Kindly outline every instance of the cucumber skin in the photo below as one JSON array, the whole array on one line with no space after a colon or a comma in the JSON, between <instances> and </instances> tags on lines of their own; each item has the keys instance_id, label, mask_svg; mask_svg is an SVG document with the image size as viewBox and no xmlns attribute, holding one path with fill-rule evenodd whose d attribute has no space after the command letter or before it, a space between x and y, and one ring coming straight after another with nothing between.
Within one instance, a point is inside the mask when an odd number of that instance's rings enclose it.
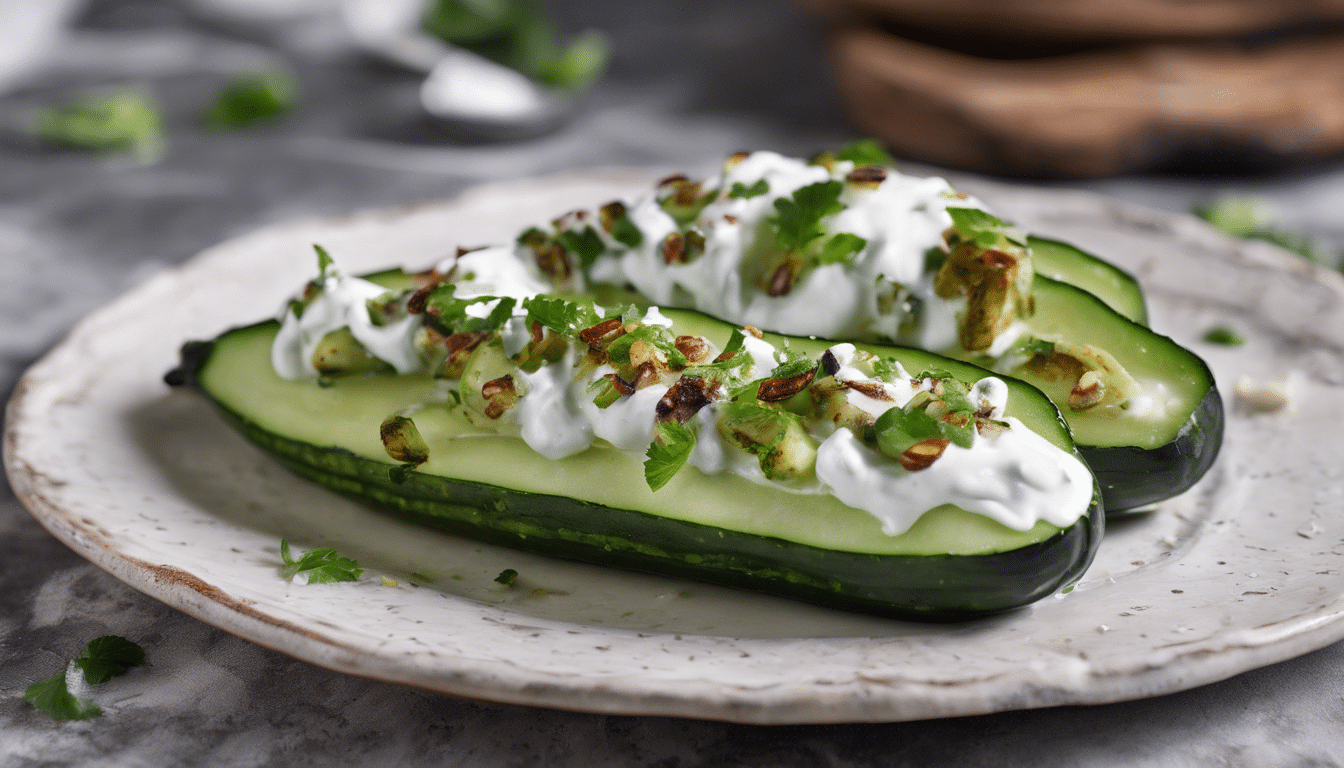
<instances>
[{"instance_id":1,"label":"cucumber skin","mask_svg":"<svg viewBox=\"0 0 1344 768\"><path fill-rule=\"evenodd\" d=\"M1113 516L1144 511L1145 507L1175 496L1191 488L1212 466L1221 448L1225 423L1223 402L1216 387L1211 387L1175 439L1156 449L1145 449L1128 446L1104 447L1078 445L1079 450L1099 482L1105 501L1107 514Z\"/></svg>"},{"instance_id":2,"label":"cucumber skin","mask_svg":"<svg viewBox=\"0 0 1344 768\"><path fill-rule=\"evenodd\" d=\"M544 555L683 578L793 598L825 606L918 621L959 621L1007 611L1043 598L1078 580L1094 558L1104 526L1098 488L1085 518L1047 540L1015 550L987 555L900 556L842 552L585 502L565 496L538 494L409 471L400 485L389 478L390 464L359 457L338 447L323 447L292 440L257 426L201 391L242 434L301 476L398 517L467 538ZM169 374L170 383L198 388L194 374L209 356L196 348L197 358Z\"/></svg>"}]
</instances>

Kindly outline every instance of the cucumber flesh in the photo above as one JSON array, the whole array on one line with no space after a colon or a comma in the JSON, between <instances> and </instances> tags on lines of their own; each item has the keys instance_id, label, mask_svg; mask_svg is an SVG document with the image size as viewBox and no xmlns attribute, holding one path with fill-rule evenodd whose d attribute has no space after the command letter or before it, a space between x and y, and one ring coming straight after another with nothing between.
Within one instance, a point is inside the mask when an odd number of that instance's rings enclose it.
<instances>
[{"instance_id":1,"label":"cucumber flesh","mask_svg":"<svg viewBox=\"0 0 1344 768\"><path fill-rule=\"evenodd\" d=\"M1033 265L1037 275L1073 285L1097 297L1121 315L1142 325L1148 325L1148 314L1144 295L1135 277L1125 270L1065 242L1036 236L1029 236L1028 241L1031 248Z\"/></svg>"},{"instance_id":2,"label":"cucumber flesh","mask_svg":"<svg viewBox=\"0 0 1344 768\"><path fill-rule=\"evenodd\" d=\"M740 477L684 471L656 495L645 486L640 460L601 445L557 462L535 454L518 438L479 435L453 408L429 406L415 413L415 424L430 447L430 459L397 484L388 472L394 466L379 438L379 424L389 415L414 404L443 399L442 384L428 377L379 374L341 378L325 389L309 381L281 381L269 366L269 350L277 325L265 323L224 333L206 352L197 346L177 381L196 384L251 439L277 456L299 474L403 516L461 535L558 556L617 565L791 596L833 606L922 619L956 619L1011 609L1053 592L1078 577L1095 552L1103 517L1095 503L1086 516L1064 530L1042 523L1025 532L1013 531L990 519L947 506L928 512L905 535L886 536L875 518L827 496L801 496L760 486ZM1067 450L1069 437L1053 408L1032 388L1011 380L1008 412ZM724 344L731 326L694 313L676 312L677 332L704 334ZM931 355L916 352L906 365L918 369ZM972 381L984 374L970 365L953 373L970 372Z\"/></svg>"}]
</instances>

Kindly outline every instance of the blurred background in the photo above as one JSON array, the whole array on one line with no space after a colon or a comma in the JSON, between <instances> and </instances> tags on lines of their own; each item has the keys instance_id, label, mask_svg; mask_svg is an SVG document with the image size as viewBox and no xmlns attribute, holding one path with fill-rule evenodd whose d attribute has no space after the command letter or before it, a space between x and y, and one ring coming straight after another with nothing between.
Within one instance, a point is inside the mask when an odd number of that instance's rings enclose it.
<instances>
[{"instance_id":1,"label":"blurred background","mask_svg":"<svg viewBox=\"0 0 1344 768\"><path fill-rule=\"evenodd\" d=\"M1173 212L1198 212L1234 235L1268 240L1332 266L1344 244L1344 0L514 0L0 0L0 394L78 318L149 276L230 237L273 223L449 197L476 183L603 166L641 166L656 172L706 170L732 151L761 148L804 155L867 135L884 141L905 170L962 177L983 174L1033 185L1081 187ZM1003 744L1029 753L1057 743L1060 711L1014 713L929 724L779 730L559 713L464 702L329 673L224 635L133 592L74 555L36 526L0 483L0 692L45 675L54 633L126 612L160 628L185 665L265 691L265 703L213 711L208 735L163 722L126 723L127 739L85 738L68 728L50 749L51 722L34 719L15 695L0 699L0 764L146 764L170 731L195 765L242 732L260 742L252 764L291 758L316 742L288 730L291 706L333 734L357 727L361 750L389 737L388 718L416 713L398 748L419 754L460 733L456 748L482 742L501 766L515 753L555 757L565 730L580 732L592 745L631 744L611 761L656 765L728 764L741 743L781 765L875 764L901 743L910 755L959 742L986 744L980 764L994 764ZM1073 754L1103 765L1128 757L1134 721L1165 745L1197 730L1210 756L1245 729L1279 736L1273 717L1247 703L1321 714L1302 738L1336 725L1339 696L1315 673L1344 651L1337 648L1163 700L1071 711ZM708 745L700 761L680 757L691 738ZM6 748L45 758L6 763Z\"/></svg>"}]
</instances>

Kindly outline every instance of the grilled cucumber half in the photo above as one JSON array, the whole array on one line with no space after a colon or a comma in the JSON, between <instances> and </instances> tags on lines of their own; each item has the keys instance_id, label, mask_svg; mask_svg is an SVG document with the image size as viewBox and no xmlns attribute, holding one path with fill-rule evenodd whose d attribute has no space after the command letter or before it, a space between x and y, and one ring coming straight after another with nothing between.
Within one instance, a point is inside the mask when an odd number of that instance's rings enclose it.
<instances>
[{"instance_id":1,"label":"grilled cucumber half","mask_svg":"<svg viewBox=\"0 0 1344 768\"><path fill-rule=\"evenodd\" d=\"M1073 524L1060 528L1041 521L1026 531L1015 531L989 518L946 505L928 511L904 534L887 535L874 515L845 505L831 495L801 495L730 474L706 475L687 467L656 493L648 488L640 459L600 441L580 453L554 461L532 451L520 438L482 434L462 408L443 396L445 381L420 374L364 373L324 380L282 380L271 367L271 348L279 325L266 321L185 346L182 366L168 375L168 383L198 388L238 430L301 476L403 518L466 537L541 554L680 577L790 597L832 607L921 620L960 620L1019 607L1051 594L1079 578L1092 559L1102 532L1100 493L1094 486L1090 505ZM1010 392L1005 412L1065 451L1075 451L1068 431L1050 401L1029 385L1005 378ZM379 429L389 415L426 402L413 415L429 459L408 473L388 456ZM969 384L986 376L982 369L917 350L869 346L870 352L897 358L909 371L941 369ZM666 310L677 334L701 336L723 347L735 327L695 312ZM812 339L786 339L794 351L819 356L829 345ZM383 274L385 284L404 283L404 276Z\"/></svg>"}]
</instances>

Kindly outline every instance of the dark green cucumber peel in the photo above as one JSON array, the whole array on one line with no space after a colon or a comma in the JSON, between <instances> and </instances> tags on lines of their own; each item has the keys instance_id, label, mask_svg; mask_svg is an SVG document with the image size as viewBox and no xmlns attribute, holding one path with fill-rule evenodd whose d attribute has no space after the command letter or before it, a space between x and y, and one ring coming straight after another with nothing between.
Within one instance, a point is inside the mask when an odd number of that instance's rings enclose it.
<instances>
[{"instance_id":1,"label":"dark green cucumber peel","mask_svg":"<svg viewBox=\"0 0 1344 768\"><path fill-rule=\"evenodd\" d=\"M301 475L344 494L410 519L454 534L547 555L688 578L791 597L827 606L920 620L957 620L1009 610L1046 596L1079 578L1095 554L1103 526L1097 491L1086 517L1041 541L1007 551L970 555L896 555L840 551L632 510L615 508L565 496L530 492L412 471L399 484L391 479L389 462L362 457L341 448L314 445L284 437L232 410L201 385L200 375L215 349L228 340L228 332L213 344L192 346L181 367L168 375L169 382L200 388L247 437ZM261 324L232 332L260 330Z\"/></svg>"},{"instance_id":2,"label":"dark green cucumber peel","mask_svg":"<svg viewBox=\"0 0 1344 768\"><path fill-rule=\"evenodd\" d=\"M1181 432L1175 439L1156 449L1144 449L1126 446L1110 447L1078 447L1097 478L1107 505L1107 514L1115 515L1141 511L1145 507L1180 494L1195 484L1211 467L1221 447L1224 428L1224 406L1218 390L1211 388L1199 404Z\"/></svg>"},{"instance_id":3,"label":"dark green cucumber peel","mask_svg":"<svg viewBox=\"0 0 1344 768\"><path fill-rule=\"evenodd\" d=\"M1031 235L1027 238L1032 251L1034 269L1038 275L1073 285L1096 296L1121 315L1140 324L1147 325L1148 315L1145 298L1137 279L1127 271L1063 241Z\"/></svg>"},{"instance_id":4,"label":"dark green cucumber peel","mask_svg":"<svg viewBox=\"0 0 1344 768\"><path fill-rule=\"evenodd\" d=\"M1043 326L1042 308L1068 309L1070 317L1080 319L1081 325L1047 328L1080 343L1093 343L1110 352L1135 376L1160 376L1174 389L1186 391L1175 417L1154 426L1147 434L1130 434L1123 440L1109 439L1123 428L1134 432L1134 427L1062 405L1060 410L1073 431L1079 450L1100 481L1107 513L1114 514L1154 503L1186 491L1210 468L1221 447L1224 419L1223 405L1211 372L1202 359L1169 338L1114 312L1099 299L1077 287L1039 276L1036 281L1037 315L1027 321L1033 331ZM1031 374L1018 373L1025 382L1035 384Z\"/></svg>"}]
</instances>

